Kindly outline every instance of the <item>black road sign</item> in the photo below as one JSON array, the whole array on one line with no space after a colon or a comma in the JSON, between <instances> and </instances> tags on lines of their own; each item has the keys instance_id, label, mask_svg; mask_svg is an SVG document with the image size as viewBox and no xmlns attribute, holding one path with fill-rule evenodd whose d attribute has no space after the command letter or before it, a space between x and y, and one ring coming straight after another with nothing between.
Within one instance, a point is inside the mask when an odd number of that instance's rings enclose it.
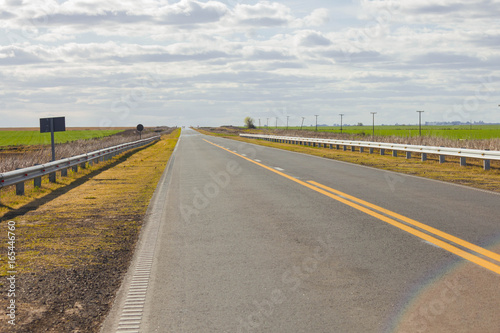
<instances>
[{"instance_id":1,"label":"black road sign","mask_svg":"<svg viewBox=\"0 0 500 333\"><path fill-rule=\"evenodd\" d=\"M65 131L65 117L56 117L52 118L40 118L40 133L47 133L47 132L51 133L52 158L52 161L55 161L56 158L55 153L55 145L54 132L58 132Z\"/></svg>"},{"instance_id":2,"label":"black road sign","mask_svg":"<svg viewBox=\"0 0 500 333\"><path fill-rule=\"evenodd\" d=\"M51 120L53 123L53 132L58 132L65 131L65 117L57 117L53 118L41 118L40 121L40 133L52 132L51 131Z\"/></svg>"}]
</instances>

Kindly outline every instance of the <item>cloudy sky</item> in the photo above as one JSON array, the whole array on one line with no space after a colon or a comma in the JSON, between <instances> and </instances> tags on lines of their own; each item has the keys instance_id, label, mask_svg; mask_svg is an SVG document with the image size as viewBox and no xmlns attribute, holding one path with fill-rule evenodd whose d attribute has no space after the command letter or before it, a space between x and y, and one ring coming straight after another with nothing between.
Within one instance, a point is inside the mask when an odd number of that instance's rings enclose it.
<instances>
[{"instance_id":1,"label":"cloudy sky","mask_svg":"<svg viewBox=\"0 0 500 333\"><path fill-rule=\"evenodd\" d=\"M418 123L417 110L424 110L424 121L475 121L500 122L500 0L407 0L403 1L367 0L292 0L286 1L204 0L0 0L0 127L37 126L39 117L66 116L67 126L135 126L138 122L147 125L242 125L246 115L274 125L276 116L283 125L288 117L291 125L299 125L303 116L307 125L314 123L314 115L319 115L319 123L332 124L340 122L339 112L345 114L343 122L372 124L370 112L377 112L376 124Z\"/></svg>"}]
</instances>

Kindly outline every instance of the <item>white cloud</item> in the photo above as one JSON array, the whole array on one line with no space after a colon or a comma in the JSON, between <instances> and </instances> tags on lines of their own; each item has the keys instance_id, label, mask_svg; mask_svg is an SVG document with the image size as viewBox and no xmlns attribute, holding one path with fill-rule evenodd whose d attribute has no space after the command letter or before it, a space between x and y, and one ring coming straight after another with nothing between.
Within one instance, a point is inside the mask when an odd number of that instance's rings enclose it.
<instances>
[{"instance_id":1,"label":"white cloud","mask_svg":"<svg viewBox=\"0 0 500 333\"><path fill-rule=\"evenodd\" d=\"M297 27L311 27L320 26L325 24L330 21L329 10L325 8L319 8L314 10L311 14L307 16L302 19L296 19L292 26Z\"/></svg>"},{"instance_id":2,"label":"white cloud","mask_svg":"<svg viewBox=\"0 0 500 333\"><path fill-rule=\"evenodd\" d=\"M417 0L342 1L329 3L314 1L257 1L147 0L143 1L121 0L16 1L0 0L0 67L1 87L0 110L30 113L45 109L65 110L79 119L89 116L87 125L105 124L128 125L143 114L160 123L187 121L187 116L198 119L192 121L197 125L212 119L214 125L229 122L237 125L242 115L264 114L277 107L305 115L323 113L323 122L335 123L337 109L350 114L351 122L363 122L369 109L380 108L379 120L386 123L401 120L422 103L437 113L455 103L459 104L487 78L491 78L490 86L498 90L500 51L499 1ZM475 110L464 110L463 114L486 114L494 95L491 91L489 96L482 98ZM23 125L13 118L11 126ZM489 121L500 121L491 115Z\"/></svg>"}]
</instances>

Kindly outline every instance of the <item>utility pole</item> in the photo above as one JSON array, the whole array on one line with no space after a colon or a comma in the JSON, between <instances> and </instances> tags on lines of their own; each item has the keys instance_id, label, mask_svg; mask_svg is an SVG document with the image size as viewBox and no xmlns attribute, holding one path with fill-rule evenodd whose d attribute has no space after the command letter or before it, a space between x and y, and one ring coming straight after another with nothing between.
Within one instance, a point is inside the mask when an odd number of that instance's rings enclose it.
<instances>
[{"instance_id":1,"label":"utility pole","mask_svg":"<svg viewBox=\"0 0 500 333\"><path fill-rule=\"evenodd\" d=\"M261 119L259 117L259 129L261 126Z\"/></svg>"},{"instance_id":2,"label":"utility pole","mask_svg":"<svg viewBox=\"0 0 500 333\"><path fill-rule=\"evenodd\" d=\"M423 135L421 133L421 119L422 113L425 111L417 111L419 114L419 136Z\"/></svg>"},{"instance_id":3,"label":"utility pole","mask_svg":"<svg viewBox=\"0 0 500 333\"><path fill-rule=\"evenodd\" d=\"M267 123L266 127L269 127L269 118L267 118Z\"/></svg>"},{"instance_id":4,"label":"utility pole","mask_svg":"<svg viewBox=\"0 0 500 333\"><path fill-rule=\"evenodd\" d=\"M341 117L340 130L341 135L343 131L343 118L344 114L339 114Z\"/></svg>"},{"instance_id":5,"label":"utility pole","mask_svg":"<svg viewBox=\"0 0 500 333\"><path fill-rule=\"evenodd\" d=\"M375 114L377 114L377 112L371 112L372 116L373 116L372 127L372 140L374 140L375 128L375 121L374 123Z\"/></svg>"},{"instance_id":6,"label":"utility pole","mask_svg":"<svg viewBox=\"0 0 500 333\"><path fill-rule=\"evenodd\" d=\"M300 127L301 131L302 129L305 117L302 117L301 129Z\"/></svg>"},{"instance_id":7,"label":"utility pole","mask_svg":"<svg viewBox=\"0 0 500 333\"><path fill-rule=\"evenodd\" d=\"M316 127L315 131L317 131L318 124L317 121L319 115L315 115L316 119Z\"/></svg>"},{"instance_id":8,"label":"utility pole","mask_svg":"<svg viewBox=\"0 0 500 333\"><path fill-rule=\"evenodd\" d=\"M288 130L289 121L289 117L291 116L286 116L287 118L287 122L286 129Z\"/></svg>"},{"instance_id":9,"label":"utility pole","mask_svg":"<svg viewBox=\"0 0 500 333\"><path fill-rule=\"evenodd\" d=\"M278 117L275 117L276 121L275 126L276 130L277 128Z\"/></svg>"}]
</instances>

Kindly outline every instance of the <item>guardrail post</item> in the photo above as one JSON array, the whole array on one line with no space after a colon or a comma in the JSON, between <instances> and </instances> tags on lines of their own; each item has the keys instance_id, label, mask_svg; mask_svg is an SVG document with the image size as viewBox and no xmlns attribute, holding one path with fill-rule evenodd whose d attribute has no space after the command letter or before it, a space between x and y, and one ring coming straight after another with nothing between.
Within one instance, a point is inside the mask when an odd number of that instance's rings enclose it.
<instances>
[{"instance_id":1,"label":"guardrail post","mask_svg":"<svg viewBox=\"0 0 500 333\"><path fill-rule=\"evenodd\" d=\"M406 159L411 159L411 152L406 152Z\"/></svg>"},{"instance_id":2,"label":"guardrail post","mask_svg":"<svg viewBox=\"0 0 500 333\"><path fill-rule=\"evenodd\" d=\"M465 157L460 157L460 166L467 166L466 159Z\"/></svg>"},{"instance_id":3,"label":"guardrail post","mask_svg":"<svg viewBox=\"0 0 500 333\"><path fill-rule=\"evenodd\" d=\"M343 147L343 151L347 151L347 147L345 144Z\"/></svg>"},{"instance_id":4,"label":"guardrail post","mask_svg":"<svg viewBox=\"0 0 500 333\"><path fill-rule=\"evenodd\" d=\"M25 191L24 184L24 182L22 182L17 184L16 185L16 195L24 195Z\"/></svg>"},{"instance_id":5,"label":"guardrail post","mask_svg":"<svg viewBox=\"0 0 500 333\"><path fill-rule=\"evenodd\" d=\"M54 183L56 182L56 172L53 172L49 174L49 182Z\"/></svg>"},{"instance_id":6,"label":"guardrail post","mask_svg":"<svg viewBox=\"0 0 500 333\"><path fill-rule=\"evenodd\" d=\"M487 159L483 160L483 164L484 170L488 171L489 169L490 171L490 160L485 160Z\"/></svg>"},{"instance_id":7,"label":"guardrail post","mask_svg":"<svg viewBox=\"0 0 500 333\"><path fill-rule=\"evenodd\" d=\"M381 148L380 151L380 155L385 155L385 149Z\"/></svg>"},{"instance_id":8,"label":"guardrail post","mask_svg":"<svg viewBox=\"0 0 500 333\"><path fill-rule=\"evenodd\" d=\"M490 160L485 159L484 161L483 159L483 167L485 171L491 170L490 169ZM484 150L488 151L491 149L486 149Z\"/></svg>"},{"instance_id":9,"label":"guardrail post","mask_svg":"<svg viewBox=\"0 0 500 333\"><path fill-rule=\"evenodd\" d=\"M427 153L422 153L421 156L421 161L423 162L427 160Z\"/></svg>"},{"instance_id":10,"label":"guardrail post","mask_svg":"<svg viewBox=\"0 0 500 333\"><path fill-rule=\"evenodd\" d=\"M16 195L24 195L25 191L25 189L24 182L21 182L16 184ZM17 171L20 168L16 168Z\"/></svg>"},{"instance_id":11,"label":"guardrail post","mask_svg":"<svg viewBox=\"0 0 500 333\"><path fill-rule=\"evenodd\" d=\"M80 164L80 168L82 169L86 169L86 162L84 162Z\"/></svg>"},{"instance_id":12,"label":"guardrail post","mask_svg":"<svg viewBox=\"0 0 500 333\"><path fill-rule=\"evenodd\" d=\"M61 177L67 177L67 168L63 168L65 169L61 169Z\"/></svg>"},{"instance_id":13,"label":"guardrail post","mask_svg":"<svg viewBox=\"0 0 500 333\"><path fill-rule=\"evenodd\" d=\"M364 151L364 147L360 147L359 149L360 153L363 153Z\"/></svg>"},{"instance_id":14,"label":"guardrail post","mask_svg":"<svg viewBox=\"0 0 500 333\"><path fill-rule=\"evenodd\" d=\"M369 154L373 154L374 152L374 148L371 148L370 146L369 150Z\"/></svg>"},{"instance_id":15,"label":"guardrail post","mask_svg":"<svg viewBox=\"0 0 500 333\"><path fill-rule=\"evenodd\" d=\"M439 163L441 164L445 163L445 155L439 155Z\"/></svg>"},{"instance_id":16,"label":"guardrail post","mask_svg":"<svg viewBox=\"0 0 500 333\"><path fill-rule=\"evenodd\" d=\"M329 149L333 149L333 144L329 144Z\"/></svg>"},{"instance_id":17,"label":"guardrail post","mask_svg":"<svg viewBox=\"0 0 500 333\"><path fill-rule=\"evenodd\" d=\"M351 151L353 152L357 151L355 149L355 146L351 146Z\"/></svg>"},{"instance_id":18,"label":"guardrail post","mask_svg":"<svg viewBox=\"0 0 500 333\"><path fill-rule=\"evenodd\" d=\"M72 165L72 171L76 173L77 171L78 173L78 165L74 165L73 167Z\"/></svg>"},{"instance_id":19,"label":"guardrail post","mask_svg":"<svg viewBox=\"0 0 500 333\"><path fill-rule=\"evenodd\" d=\"M39 177L34 178L34 186L35 188L38 187L40 188L41 186L42 180L41 176ZM40 164L35 164L35 166L38 165Z\"/></svg>"},{"instance_id":20,"label":"guardrail post","mask_svg":"<svg viewBox=\"0 0 500 333\"><path fill-rule=\"evenodd\" d=\"M392 156L394 157L398 157L398 151L397 150L393 150L392 152Z\"/></svg>"},{"instance_id":21,"label":"guardrail post","mask_svg":"<svg viewBox=\"0 0 500 333\"><path fill-rule=\"evenodd\" d=\"M340 145L337 144L336 146L336 150L339 150L340 149Z\"/></svg>"}]
</instances>

